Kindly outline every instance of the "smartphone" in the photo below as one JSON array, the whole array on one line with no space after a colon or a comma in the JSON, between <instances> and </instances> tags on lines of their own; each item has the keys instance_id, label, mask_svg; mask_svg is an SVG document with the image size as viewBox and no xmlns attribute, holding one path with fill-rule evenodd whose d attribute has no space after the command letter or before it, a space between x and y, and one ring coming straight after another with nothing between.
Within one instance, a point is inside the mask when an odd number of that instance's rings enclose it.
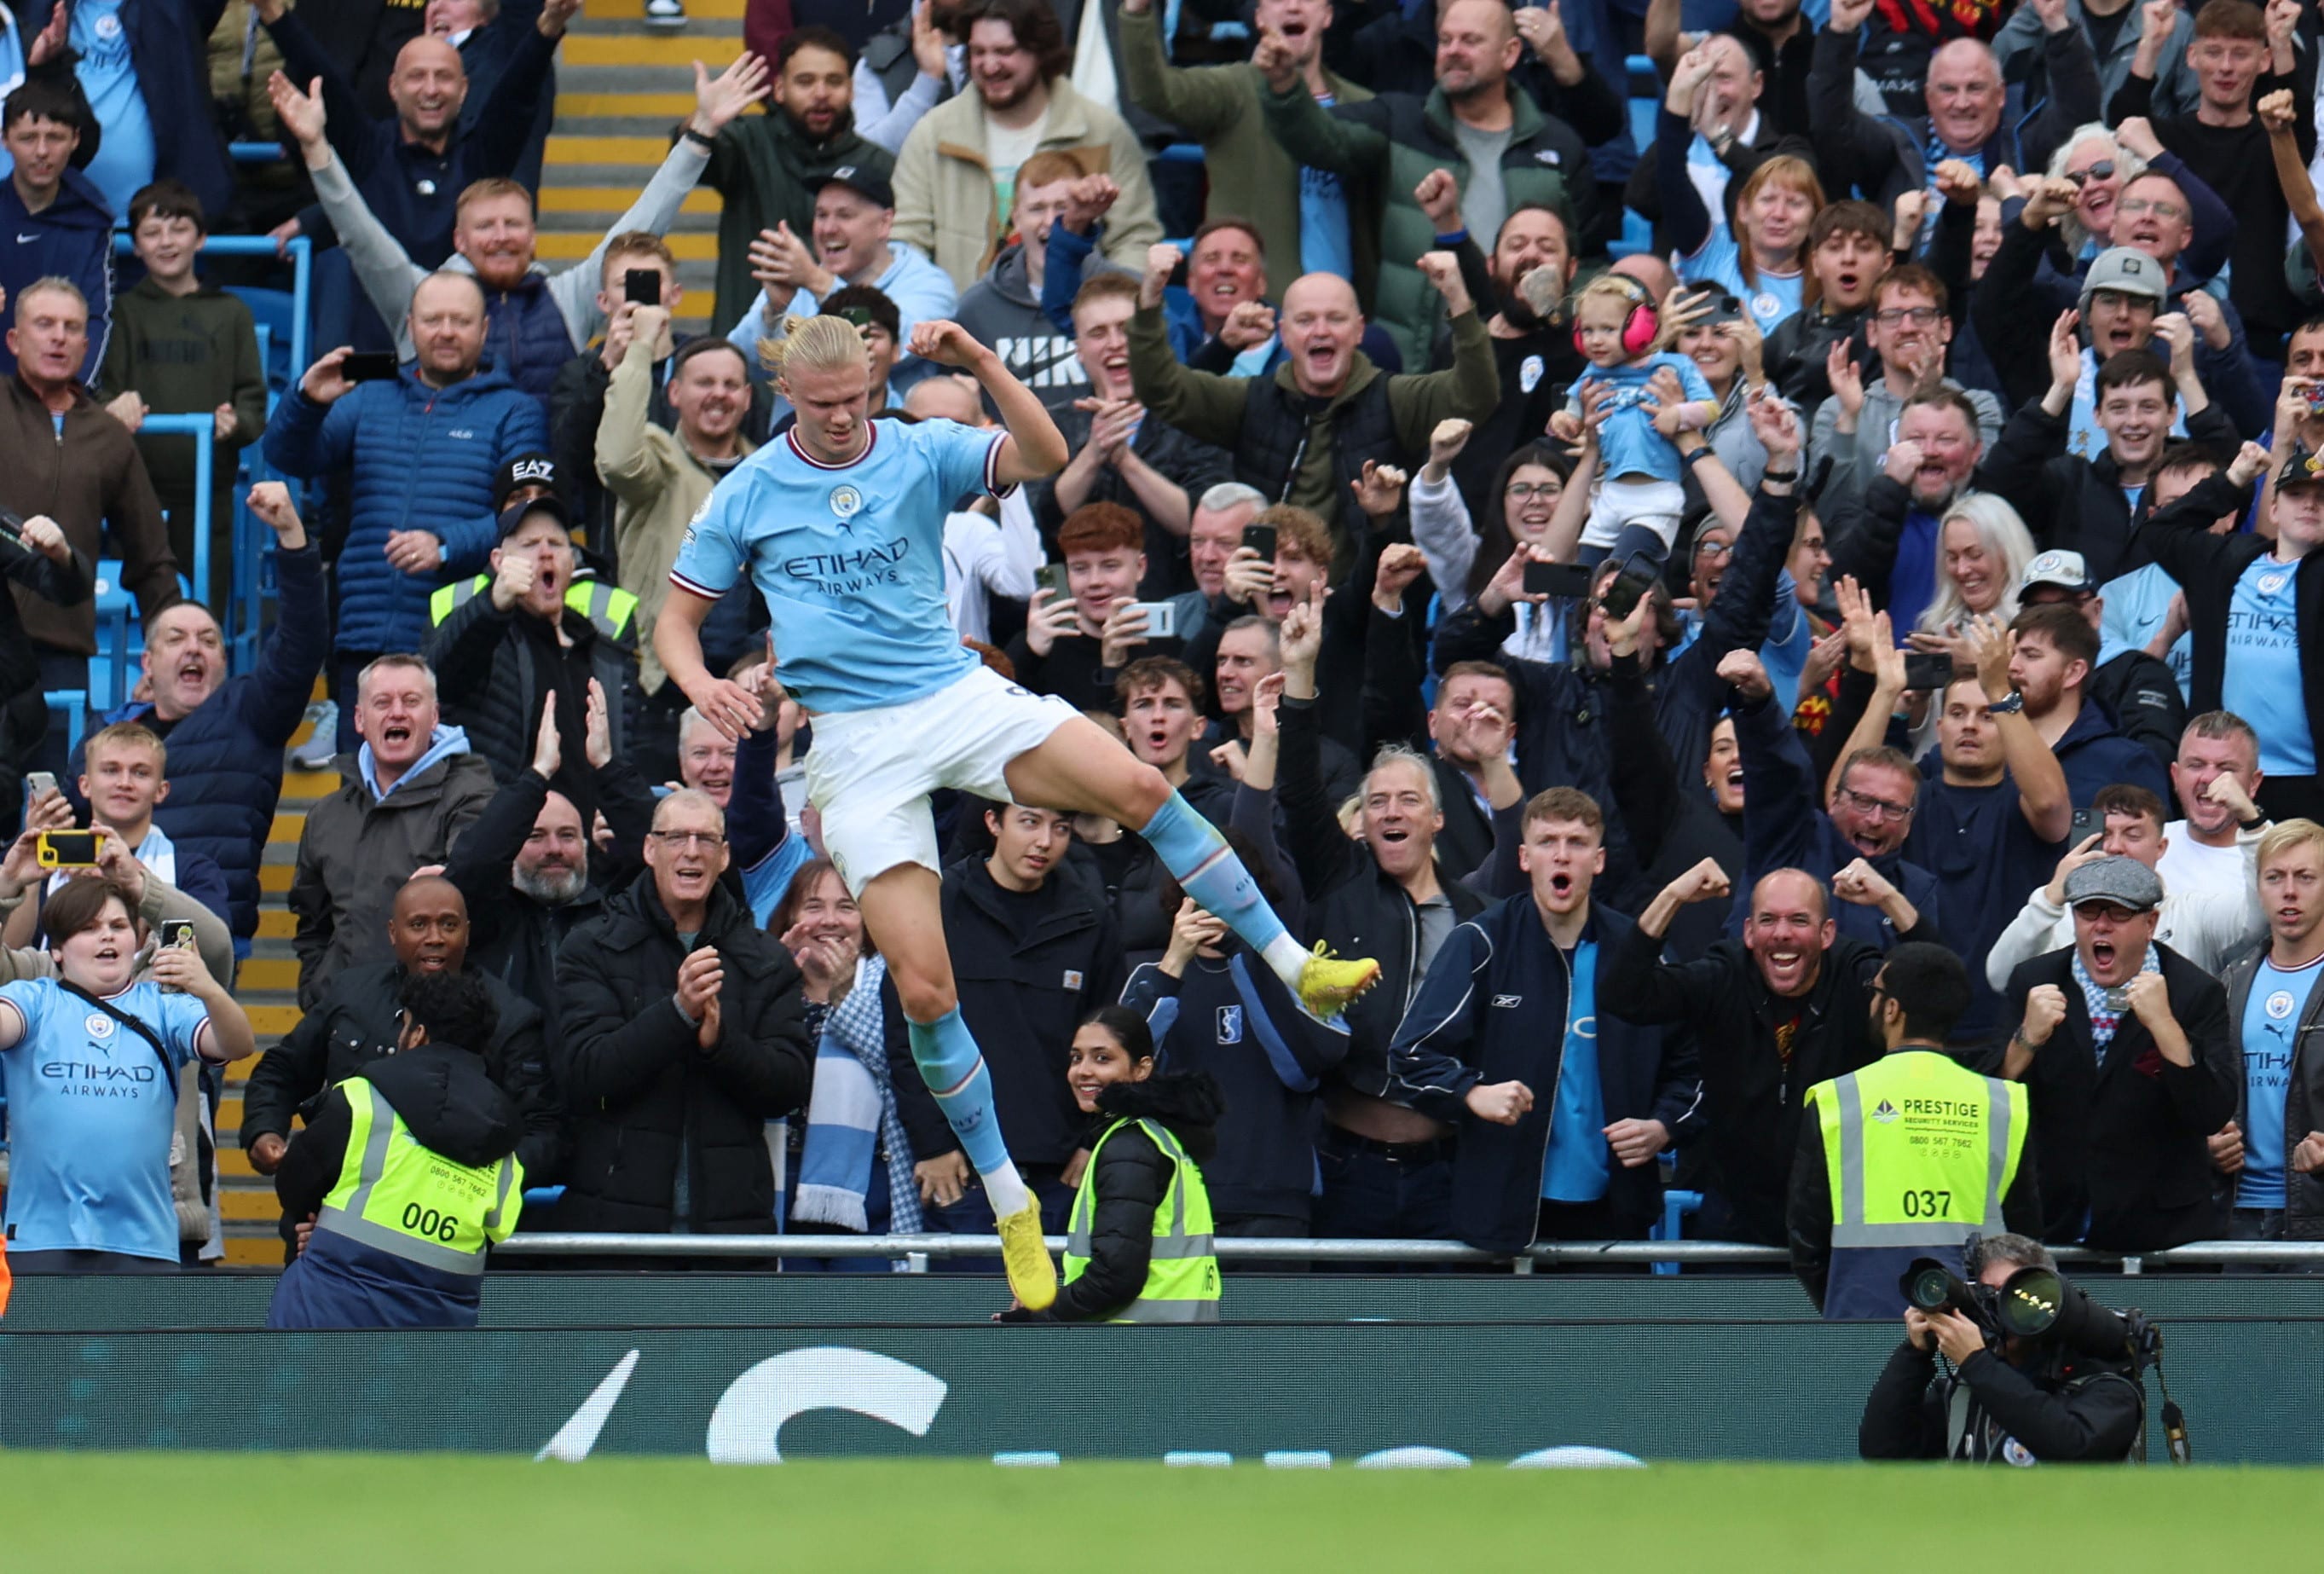
<instances>
[{"instance_id":1,"label":"smartphone","mask_svg":"<svg viewBox=\"0 0 2324 1574\"><path fill-rule=\"evenodd\" d=\"M1738 298L1730 294L1720 293L1711 297L1709 311L1694 324L1699 327L1713 327L1727 323L1739 321L1743 315L1742 306Z\"/></svg>"},{"instance_id":2,"label":"smartphone","mask_svg":"<svg viewBox=\"0 0 2324 1574\"><path fill-rule=\"evenodd\" d=\"M1061 562L1043 565L1037 572L1037 588L1049 591L1053 604L1069 597L1067 567Z\"/></svg>"},{"instance_id":3,"label":"smartphone","mask_svg":"<svg viewBox=\"0 0 2324 1574\"><path fill-rule=\"evenodd\" d=\"M43 771L27 773L23 780L24 794L27 803L47 793L55 791L57 787L57 779L53 773Z\"/></svg>"},{"instance_id":4,"label":"smartphone","mask_svg":"<svg viewBox=\"0 0 2324 1574\"><path fill-rule=\"evenodd\" d=\"M36 861L42 869L90 868L98 865L99 835L96 832L85 830L47 830L40 833L36 847Z\"/></svg>"},{"instance_id":5,"label":"smartphone","mask_svg":"<svg viewBox=\"0 0 2324 1574\"><path fill-rule=\"evenodd\" d=\"M1523 570L1523 588L1528 595L1538 594L1563 598L1583 598L1590 594L1591 570L1583 565L1527 560Z\"/></svg>"},{"instance_id":6,"label":"smartphone","mask_svg":"<svg viewBox=\"0 0 2324 1574\"><path fill-rule=\"evenodd\" d=\"M353 352L341 362L341 375L351 383L394 379L398 374L398 359L393 351Z\"/></svg>"},{"instance_id":7,"label":"smartphone","mask_svg":"<svg viewBox=\"0 0 2324 1574\"><path fill-rule=\"evenodd\" d=\"M1936 690L1948 687L1952 679L1953 664L1950 653L1911 652L1905 655L1905 687L1907 690Z\"/></svg>"},{"instance_id":8,"label":"smartphone","mask_svg":"<svg viewBox=\"0 0 2324 1574\"><path fill-rule=\"evenodd\" d=\"M191 950L197 948L194 922L190 920L173 919L163 921L159 927L161 948Z\"/></svg>"},{"instance_id":9,"label":"smartphone","mask_svg":"<svg viewBox=\"0 0 2324 1574\"><path fill-rule=\"evenodd\" d=\"M1246 526L1242 533L1241 546L1256 552L1262 560L1272 561L1277 555L1278 532L1276 526L1253 523Z\"/></svg>"},{"instance_id":10,"label":"smartphone","mask_svg":"<svg viewBox=\"0 0 2324 1574\"><path fill-rule=\"evenodd\" d=\"M1602 592L1600 599L1607 616L1617 620L1628 618L1636 608L1640 599L1649 594L1660 576L1661 563L1649 555L1642 552L1633 554Z\"/></svg>"},{"instance_id":11,"label":"smartphone","mask_svg":"<svg viewBox=\"0 0 2324 1574\"><path fill-rule=\"evenodd\" d=\"M658 269L628 269L624 275L624 293L626 301L634 305L660 306L662 274Z\"/></svg>"},{"instance_id":12,"label":"smartphone","mask_svg":"<svg viewBox=\"0 0 2324 1574\"><path fill-rule=\"evenodd\" d=\"M1139 602L1133 605L1146 615L1146 637L1149 639L1171 639L1176 637L1175 625L1175 604L1168 602Z\"/></svg>"},{"instance_id":13,"label":"smartphone","mask_svg":"<svg viewBox=\"0 0 2324 1574\"><path fill-rule=\"evenodd\" d=\"M22 516L10 510L0 508L0 537L21 545L25 521Z\"/></svg>"}]
</instances>

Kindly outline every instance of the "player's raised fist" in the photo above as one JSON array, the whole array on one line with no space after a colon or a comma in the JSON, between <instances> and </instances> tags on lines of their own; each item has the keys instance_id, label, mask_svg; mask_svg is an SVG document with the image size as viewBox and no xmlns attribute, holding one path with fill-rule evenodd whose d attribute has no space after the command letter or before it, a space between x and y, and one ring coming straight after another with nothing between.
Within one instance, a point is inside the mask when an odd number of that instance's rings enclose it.
<instances>
[{"instance_id":1,"label":"player's raised fist","mask_svg":"<svg viewBox=\"0 0 2324 1574\"><path fill-rule=\"evenodd\" d=\"M911 353L933 363L962 369L972 369L990 351L957 323L945 319L930 319L915 324L908 346Z\"/></svg>"}]
</instances>

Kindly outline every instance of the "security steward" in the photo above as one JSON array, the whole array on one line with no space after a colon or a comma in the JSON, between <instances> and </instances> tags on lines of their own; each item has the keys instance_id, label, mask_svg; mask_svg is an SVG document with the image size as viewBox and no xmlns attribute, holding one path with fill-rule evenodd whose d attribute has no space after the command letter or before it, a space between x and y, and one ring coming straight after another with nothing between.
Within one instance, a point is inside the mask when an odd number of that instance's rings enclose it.
<instances>
[{"instance_id":1,"label":"security steward","mask_svg":"<svg viewBox=\"0 0 2324 1574\"><path fill-rule=\"evenodd\" d=\"M1052 1307L1037 1314L1015 1304L996 1321L1055 1320L1176 1324L1217 1323L1222 1282L1213 1242L1214 1220L1200 1165L1213 1154L1222 1101L1217 1084L1205 1070L1156 1074L1153 1042L1145 1018L1126 1007L1110 1005L1090 1014L1077 1029L1068 1052L1067 1080L1081 1113L1102 1122L1099 1136L1090 1146L1070 1215L1062 1285Z\"/></svg>"},{"instance_id":2,"label":"security steward","mask_svg":"<svg viewBox=\"0 0 2324 1574\"><path fill-rule=\"evenodd\" d=\"M522 1209L522 1163L513 1156L523 1129L517 1106L487 1075L482 1055L466 1046L490 1042L496 1014L484 978L470 972L412 972L401 987L402 1017L395 1051L335 1087L275 1174L277 1194L288 1216L300 1220L300 1255L282 1273L268 1313L269 1329L475 1328L488 1245L506 1240Z\"/></svg>"},{"instance_id":3,"label":"security steward","mask_svg":"<svg viewBox=\"0 0 2324 1574\"><path fill-rule=\"evenodd\" d=\"M1789 1192L1787 1224L1794 1273L1828 1319L1886 1319L1904 1311L1899 1276L1919 1256L1954 1260L1972 1234L2007 1228L2037 1234L2041 1221L2033 1165L2025 1154L2030 1121L2024 1088L1965 1069L1942 1047L1970 999L1968 972L1959 958L1941 946L1911 941L1890 949L1872 986L1869 1008L1873 1035L1886 1045L1884 1059L1856 1072L1816 1084L1808 1090Z\"/></svg>"}]
</instances>

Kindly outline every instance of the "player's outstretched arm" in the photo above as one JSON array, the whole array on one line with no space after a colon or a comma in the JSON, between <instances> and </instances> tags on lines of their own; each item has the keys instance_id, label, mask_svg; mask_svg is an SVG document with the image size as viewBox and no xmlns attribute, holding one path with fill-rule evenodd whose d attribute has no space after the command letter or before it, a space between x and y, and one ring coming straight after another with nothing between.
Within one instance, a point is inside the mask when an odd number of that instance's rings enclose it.
<instances>
[{"instance_id":1,"label":"player's outstretched arm","mask_svg":"<svg viewBox=\"0 0 2324 1574\"><path fill-rule=\"evenodd\" d=\"M737 739L762 718L757 696L730 680L717 678L705 664L700 631L715 601L673 584L656 623L653 637L655 653L669 675L695 707L724 736Z\"/></svg>"},{"instance_id":2,"label":"player's outstretched arm","mask_svg":"<svg viewBox=\"0 0 2324 1574\"><path fill-rule=\"evenodd\" d=\"M1064 438L1039 399L1009 372L997 355L953 321L936 319L917 323L910 337L910 352L935 363L967 371L974 376L997 408L1010 440L1002 447L996 467L996 480L1005 487L1049 476L1062 469L1070 456Z\"/></svg>"}]
</instances>

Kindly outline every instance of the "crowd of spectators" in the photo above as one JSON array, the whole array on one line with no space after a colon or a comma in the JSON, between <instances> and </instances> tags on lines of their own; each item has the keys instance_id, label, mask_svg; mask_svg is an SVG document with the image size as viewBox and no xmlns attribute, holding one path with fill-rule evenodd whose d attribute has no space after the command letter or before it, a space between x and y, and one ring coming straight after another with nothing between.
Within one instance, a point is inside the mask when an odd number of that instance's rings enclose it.
<instances>
[{"instance_id":1,"label":"crowd of spectators","mask_svg":"<svg viewBox=\"0 0 2324 1574\"><path fill-rule=\"evenodd\" d=\"M1072 455L1056 475L935 519L956 634L1011 681L1093 714L1224 832L1296 936L1383 966L1342 1024L1321 1026L1117 824L1029 805L938 797L945 935L1015 1162L1060 1233L1095 1135L1071 1079L1076 1029L1128 1006L1166 1073L1204 1071L1223 1093L1205 1166L1220 1235L1457 1239L1506 1255L1539 1241L1643 1237L1674 1188L1702 1194L1691 1235L1781 1245L1805 1090L1882 1056L1875 978L1900 942L1950 948L1972 986L1947 1051L2028 1089L2041 1237L2131 1253L2221 1236L2324 1238L2324 211L2314 181L2324 18L2303 0L2043 0L1942 11L1849 0L1685 5L973 0L750 5L749 52L693 79L665 159L582 261L547 263L535 227L558 47L585 0L454 0L377 7L32 0L0 35L0 308L8 320L0 509L0 810L25 827L0 863L0 1055L16 1265L131 1271L217 1258L217 1066L256 1047L229 984L261 930L261 865L301 719L340 784L308 811L288 892L303 1016L250 1078L237 1140L280 1190L293 1256L348 1137L347 1079L403 1047L491 1106L476 1161L521 1166L528 1231L991 1233L993 1213L909 1053L903 1012L804 792L816 728L778 681L783 632L746 582L709 615L706 654L762 699L764 725L735 740L687 705L651 650L678 545L715 486L788 431L770 352L807 316L842 317L864 338L876 420L992 422L978 386L911 354L915 324L956 319L1053 408ZM201 243L260 231L337 256L352 330L269 391L250 313ZM162 413L214 422L213 562L263 548L280 596L246 671L196 586L192 441L139 428ZM136 690L74 742L42 695L87 688L102 594L136 604ZM720 194L714 305L691 310L668 233L697 185ZM1650 143L1631 135L1629 53L1657 71ZM100 832L87 867L46 869L43 833ZM2140 866L2076 903L2070 876L2101 856ZM236 166L225 143L257 134L285 158Z\"/></svg>"}]
</instances>

